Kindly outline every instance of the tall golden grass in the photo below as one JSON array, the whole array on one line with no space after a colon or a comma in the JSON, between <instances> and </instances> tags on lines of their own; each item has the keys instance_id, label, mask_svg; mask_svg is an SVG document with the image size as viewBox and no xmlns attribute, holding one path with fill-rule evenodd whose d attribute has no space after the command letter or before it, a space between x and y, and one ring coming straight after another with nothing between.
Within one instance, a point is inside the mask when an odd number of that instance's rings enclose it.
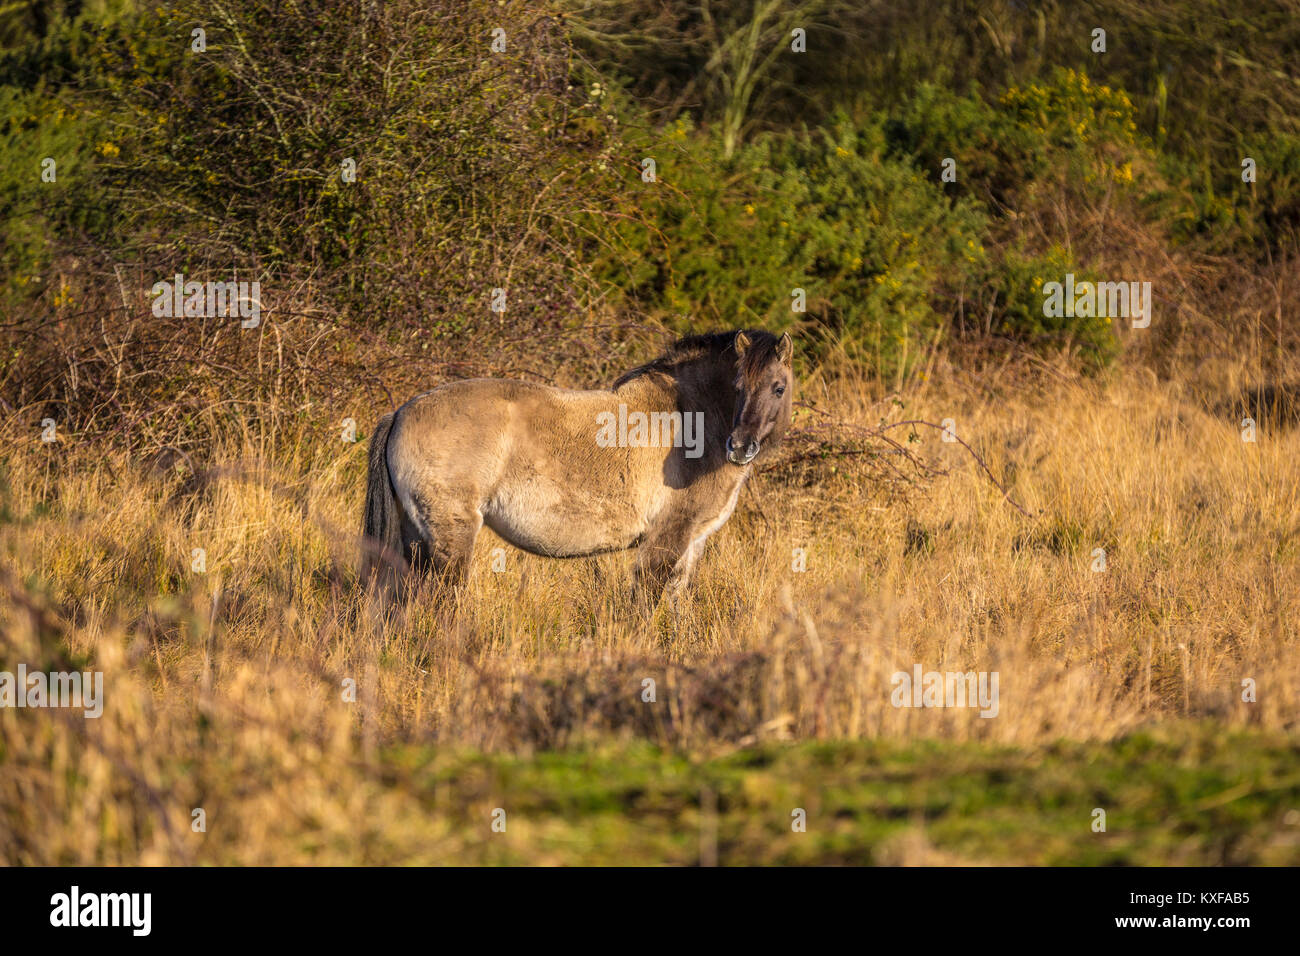
<instances>
[{"instance_id":1,"label":"tall golden grass","mask_svg":"<svg viewBox=\"0 0 1300 956\"><path fill-rule=\"evenodd\" d=\"M359 862L452 860L467 838L424 809L383 754L396 743L519 753L633 737L706 755L766 740L865 738L984 740L1032 748L1063 738L1107 741L1147 723L1186 716L1294 732L1300 676L1296 623L1300 602L1300 439L1284 417L1260 420L1256 443L1243 442L1237 408L1220 396L1134 369L1100 381L1053 372L1022 388L976 389L942 370L901 401L890 402L842 376L807 375L800 398L849 425L947 417L1030 516L1012 508L962 447L920 427L912 448L948 473L910 486L880 483L862 456L785 456L752 480L733 519L711 542L689 599L640 620L627 607L628 555L564 562L523 555L484 531L468 584L457 596L427 591L386 620L355 582L365 442L347 443L333 427L269 436L230 418L208 421L217 468L190 468L183 458L136 457L10 435L3 458L4 522L0 526L0 665L104 671L107 701L103 718L86 720L79 711L0 710L0 860L25 863ZM1000 711L894 708L890 675L919 665L935 671L998 671ZM193 840L190 811L201 806L212 820L207 840ZM1242 701L1243 680L1257 683L1257 702ZM194 548L206 552L205 571L193 571ZM1093 571L1095 548L1105 549L1105 571Z\"/></svg>"}]
</instances>

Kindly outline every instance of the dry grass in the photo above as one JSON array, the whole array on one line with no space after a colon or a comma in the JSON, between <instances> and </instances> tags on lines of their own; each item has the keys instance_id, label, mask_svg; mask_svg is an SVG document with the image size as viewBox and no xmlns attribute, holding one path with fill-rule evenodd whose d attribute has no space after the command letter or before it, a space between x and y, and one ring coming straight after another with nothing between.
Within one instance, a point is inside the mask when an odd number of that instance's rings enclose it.
<instances>
[{"instance_id":1,"label":"dry grass","mask_svg":"<svg viewBox=\"0 0 1300 956\"><path fill-rule=\"evenodd\" d=\"M1021 391L976 392L941 374L899 406L879 403L863 389L811 375L801 397L851 423L949 418L1034 518L1013 510L960 449L921 429L918 451L950 471L903 494L885 491L861 458L778 464L752 482L735 517L711 542L691 599L644 622L625 607L627 556L558 563L525 555L483 533L467 589L451 604L418 599L401 618L384 624L357 595L354 567L365 448L324 429L274 441L223 419L207 423L218 468L199 481L188 469L10 436L1 466L4 512L0 532L0 666L103 669L108 707L99 721L64 711L0 710L0 860L29 863L343 862L457 859L469 838L412 796L407 769L383 755L409 744L524 754L638 738L703 757L767 741L938 738L1040 748L1058 739L1109 741L1152 722L1188 717L1294 734L1300 681L1295 622L1300 608L1300 437L1282 421L1263 424L1253 445L1214 398L1135 370L1105 383L1048 375ZM1000 713L892 707L890 675L919 663L927 670L999 672ZM210 815L206 840L190 833L191 807ZM1258 703L1241 701L1243 678L1258 682ZM806 572L792 572L792 549L806 549ZM1094 548L1106 549L1106 571L1090 571ZM193 548L206 551L206 572L191 571ZM641 700L644 679L656 681L656 703ZM342 699L347 679L359 687L355 704Z\"/></svg>"}]
</instances>

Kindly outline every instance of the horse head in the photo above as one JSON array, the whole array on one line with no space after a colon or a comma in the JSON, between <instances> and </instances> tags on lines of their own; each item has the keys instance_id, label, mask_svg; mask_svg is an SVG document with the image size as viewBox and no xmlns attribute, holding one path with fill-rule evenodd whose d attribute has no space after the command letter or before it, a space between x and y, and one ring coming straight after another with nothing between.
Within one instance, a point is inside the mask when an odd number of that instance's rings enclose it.
<instances>
[{"instance_id":1,"label":"horse head","mask_svg":"<svg viewBox=\"0 0 1300 956\"><path fill-rule=\"evenodd\" d=\"M794 345L788 332L778 338L770 333L740 331L735 336L733 344L736 360L734 385L736 390L736 402L731 431L726 440L726 454L728 462L741 466L749 464L764 447L773 447L777 445L790 423L794 382L791 363Z\"/></svg>"}]
</instances>

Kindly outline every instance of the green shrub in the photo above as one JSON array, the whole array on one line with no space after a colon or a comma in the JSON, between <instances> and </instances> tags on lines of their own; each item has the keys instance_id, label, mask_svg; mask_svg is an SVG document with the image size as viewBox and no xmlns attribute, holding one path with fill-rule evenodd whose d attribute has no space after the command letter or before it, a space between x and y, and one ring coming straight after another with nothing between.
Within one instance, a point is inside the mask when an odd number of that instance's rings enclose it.
<instances>
[{"instance_id":1,"label":"green shrub","mask_svg":"<svg viewBox=\"0 0 1300 956\"><path fill-rule=\"evenodd\" d=\"M912 97L891 113L885 125L886 139L891 155L908 160L937 176L947 158L955 161L956 182L945 184L945 191L955 195L970 195L986 202L991 199L997 207L1011 202L1016 190L1048 168L1048 158L1029 126L1017 122L1009 113L986 102L975 92L962 96L932 84L921 84Z\"/></svg>"},{"instance_id":2,"label":"green shrub","mask_svg":"<svg viewBox=\"0 0 1300 956\"><path fill-rule=\"evenodd\" d=\"M1082 281L1086 271L1060 245L1037 238L1042 248L1034 249L1023 235L1020 216L1068 197L1077 208L1105 204L1117 193L1130 199L1134 214L1139 214L1143 193L1159 187L1160 177L1153 172L1154 155L1137 132L1132 103L1125 93L1092 83L1085 74L1059 69L1048 82L1008 88L995 103L987 103L974 91L963 97L933 85L922 84L914 96L895 110L885 127L890 154L938 175L946 158L955 160L956 180L943 188L952 196L977 199L987 212L989 224L983 239L989 251L968 308L975 322L962 321L965 330L1010 337L1046 348L1075 348L1084 369L1098 369L1116 356L1119 347L1108 319L1044 316L1042 286L1073 272Z\"/></svg>"},{"instance_id":3,"label":"green shrub","mask_svg":"<svg viewBox=\"0 0 1300 956\"><path fill-rule=\"evenodd\" d=\"M988 305L987 313L994 317L987 332L1008 336L1038 347L1049 349L1066 349L1078 353L1080 367L1086 371L1095 371L1106 365L1118 355L1118 344L1110 318L1100 317L1061 316L1055 317L1045 314L1043 285L1052 282L1064 282L1067 274L1074 274L1076 282L1097 281L1097 277L1075 263L1062 247L1055 246L1041 254L1030 253L1014 245L1005 248L987 274L980 301Z\"/></svg>"},{"instance_id":4,"label":"green shrub","mask_svg":"<svg viewBox=\"0 0 1300 956\"><path fill-rule=\"evenodd\" d=\"M646 152L657 160L657 183L644 183L632 172L625 174L625 191L636 196L638 216L623 222L597 268L612 294L686 326L758 324L775 328L814 321L834 334L849 352L890 376L904 370L942 330L945 309L941 293L974 273L984 257L979 237L985 219L971 201L948 201L934 182L908 163L889 158L880 125L857 127L842 119L827 131L764 136L726 162L715 138L694 132L684 120L671 125ZM807 313L795 313L793 292L803 289Z\"/></svg>"},{"instance_id":5,"label":"green shrub","mask_svg":"<svg viewBox=\"0 0 1300 956\"><path fill-rule=\"evenodd\" d=\"M898 113L854 123L842 117L826 130L763 135L726 161L716 138L680 119L644 145L644 155L656 159L657 182L644 183L634 170L620 171L631 209L596 268L615 300L631 301L682 326L810 323L833 336L848 354L887 379L906 373L953 324L1049 349L1074 348L1085 368L1098 368L1116 355L1117 344L1108 320L1043 316L1042 284L1080 270L1063 250L1030 250L1001 219L998 197L1035 189L1034 175L1055 176L1055 166L1076 163L1077 190L1129 189L1132 173L1096 146L1100 142L1133 146L1134 129L1124 96L1064 72L1056 86L1009 92L999 107L927 86ZM942 161L950 156L957 160L958 183L941 182ZM794 289L805 291L807 314L791 312Z\"/></svg>"},{"instance_id":6,"label":"green shrub","mask_svg":"<svg viewBox=\"0 0 1300 956\"><path fill-rule=\"evenodd\" d=\"M395 315L429 328L464 328L467 315L482 323L502 321L488 309L493 288L506 288L511 319L525 325L547 322L581 298L574 286L571 254L581 213L595 205L583 173L607 145L609 126L589 120L592 106L569 82L566 42L553 21L520 3L424 3L408 0L359 7L333 0L285 4L270 0L248 0L215 8L196 0L145 11L129 36L104 48L108 82L99 106L125 118L132 135L111 175L123 205L120 226L104 243L161 271L248 271L323 284L339 308L373 321ZM512 24L505 51L492 52L493 27ZM191 49L191 32L203 26L207 50Z\"/></svg>"},{"instance_id":7,"label":"green shrub","mask_svg":"<svg viewBox=\"0 0 1300 956\"><path fill-rule=\"evenodd\" d=\"M1148 196L1154 213L1171 224L1171 237L1175 242L1195 244L1199 249L1216 254L1266 256L1270 242L1284 236L1300 234L1300 136L1277 132L1240 146L1241 157L1255 160L1256 183L1246 183L1242 178L1243 167L1238 166L1226 185L1215 185L1223 180L1196 162L1176 156L1163 156L1160 163L1167 185Z\"/></svg>"},{"instance_id":8,"label":"green shrub","mask_svg":"<svg viewBox=\"0 0 1300 956\"><path fill-rule=\"evenodd\" d=\"M914 95L893 112L885 128L891 154L912 159L920 168L938 173L945 158L956 161L956 181L947 187L955 195L970 195L992 205L992 213L1032 200L1039 180L1067 185L1084 199L1114 185L1126 187L1134 181L1132 158L1150 155L1137 133L1132 102L1124 92L1093 84L1085 74L1059 69L1050 81L1007 88L994 104L984 101L975 90L963 96L930 84L921 84Z\"/></svg>"},{"instance_id":9,"label":"green shrub","mask_svg":"<svg viewBox=\"0 0 1300 956\"><path fill-rule=\"evenodd\" d=\"M5 224L0 234L0 270L5 286L0 292L9 306L30 297L30 287L36 287L50 265L53 247L51 222L59 215L69 181L77 176L85 160L89 139L67 119L66 110L60 111L56 99L45 94L24 92L11 87L0 87L0 220ZM43 161L53 159L54 182L42 181Z\"/></svg>"}]
</instances>

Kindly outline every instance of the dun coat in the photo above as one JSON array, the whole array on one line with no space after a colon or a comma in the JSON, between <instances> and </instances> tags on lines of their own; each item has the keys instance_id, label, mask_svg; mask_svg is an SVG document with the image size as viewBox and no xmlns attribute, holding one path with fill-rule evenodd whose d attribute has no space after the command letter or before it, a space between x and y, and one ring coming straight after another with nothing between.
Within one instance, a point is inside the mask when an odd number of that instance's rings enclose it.
<instances>
[{"instance_id":1,"label":"dun coat","mask_svg":"<svg viewBox=\"0 0 1300 956\"><path fill-rule=\"evenodd\" d=\"M366 540L364 579L402 588L408 573L434 572L455 584L464 580L476 536L484 524L519 549L550 557L577 557L636 547L636 591L651 603L686 586L706 540L728 520L755 460L777 445L790 420L793 387L791 339L759 330L689 336L676 342L662 356L621 376L610 390L579 391L493 378L451 382L414 398L379 421L370 441L364 532Z\"/></svg>"}]
</instances>

